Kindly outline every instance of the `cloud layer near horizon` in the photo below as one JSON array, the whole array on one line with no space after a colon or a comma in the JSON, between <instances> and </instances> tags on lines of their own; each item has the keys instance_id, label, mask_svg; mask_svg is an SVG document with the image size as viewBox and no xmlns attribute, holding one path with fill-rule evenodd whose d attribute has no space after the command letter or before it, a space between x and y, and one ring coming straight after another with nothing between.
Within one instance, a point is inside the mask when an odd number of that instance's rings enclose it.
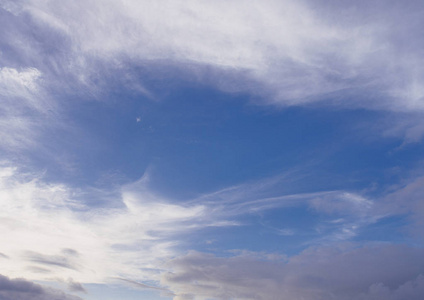
<instances>
[{"instance_id":1,"label":"cloud layer near horizon","mask_svg":"<svg viewBox=\"0 0 424 300\"><path fill-rule=\"evenodd\" d=\"M424 267L422 248L377 244L368 246L347 242L363 227L376 222L382 217L400 214L411 214L410 233L422 235L420 227L423 213L420 204L421 178L379 200L378 207L364 197L343 192L333 192L265 198L263 193L273 188L273 180L235 187L203 196L186 204L173 204L152 194L147 187L147 177L136 183L121 187L122 208L110 207L90 208L75 200L79 191L66 186L43 183L42 178L29 173L24 177L10 167L2 167L0 184L3 207L1 218L1 234L2 272L12 277L23 276L29 279L47 280L72 278L84 283L106 283L116 278L141 281L160 280L166 294L175 293L175 299L228 299L271 299L279 295L295 299L378 299L401 299L407 294L418 300L423 288L422 271ZM321 214L320 237L302 252L287 259L271 253L242 252L223 257L197 252L182 256L179 248L189 241L182 237L208 227L242 225L237 222L238 217L286 207L306 206Z\"/></svg>"},{"instance_id":2,"label":"cloud layer near horizon","mask_svg":"<svg viewBox=\"0 0 424 300\"><path fill-rule=\"evenodd\" d=\"M421 271L424 266L422 249L417 249L399 246L376 245L363 248L353 244L344 244L336 246L311 248L285 261L280 259L268 259L252 254L229 257L219 257L209 254L193 252L169 262L174 267L174 272L165 275L162 282L178 294L174 299L277 299L309 300L316 299L367 300L388 299L393 300L412 299L416 300L421 299L424 291L424 278Z\"/></svg>"}]
</instances>

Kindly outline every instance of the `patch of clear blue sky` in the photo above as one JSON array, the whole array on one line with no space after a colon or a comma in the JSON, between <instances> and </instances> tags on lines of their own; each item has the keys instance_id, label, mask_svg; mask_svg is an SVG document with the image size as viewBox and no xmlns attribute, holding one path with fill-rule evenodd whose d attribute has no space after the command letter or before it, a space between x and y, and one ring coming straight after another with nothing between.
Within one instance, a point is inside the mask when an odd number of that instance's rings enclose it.
<instances>
[{"instance_id":1,"label":"patch of clear blue sky","mask_svg":"<svg viewBox=\"0 0 424 300\"><path fill-rule=\"evenodd\" d=\"M391 182L387 171L395 168L410 169L418 159L422 149L422 145L413 145L399 151L395 150L402 142L400 138L384 137L372 125L374 120L386 118L386 113L360 110L337 110L326 108L288 108L264 107L246 103L247 97L224 93L202 87L185 87L167 95L158 101L133 96L122 91L110 102L70 99L66 121L80 132L54 132L46 136L45 145L73 162L77 171L71 172L58 168L56 163L43 156L35 157L33 161L37 164L45 164L48 177L58 179L65 176L68 183L93 185L109 180L131 181L140 178L149 167L152 174L152 187L159 192L174 199L187 199L197 195L244 182L273 176L295 169L304 169L304 178L293 184L285 193L308 192L338 189L360 189L383 180L385 185Z\"/></svg>"},{"instance_id":2,"label":"patch of clear blue sky","mask_svg":"<svg viewBox=\"0 0 424 300\"><path fill-rule=\"evenodd\" d=\"M407 244L413 242L407 232L407 227L410 223L406 215L397 215L395 216L389 216L385 217L373 224L371 224L360 231L357 237L354 238L355 241L362 241L371 242L376 241L396 244L397 243L405 243Z\"/></svg>"}]
</instances>

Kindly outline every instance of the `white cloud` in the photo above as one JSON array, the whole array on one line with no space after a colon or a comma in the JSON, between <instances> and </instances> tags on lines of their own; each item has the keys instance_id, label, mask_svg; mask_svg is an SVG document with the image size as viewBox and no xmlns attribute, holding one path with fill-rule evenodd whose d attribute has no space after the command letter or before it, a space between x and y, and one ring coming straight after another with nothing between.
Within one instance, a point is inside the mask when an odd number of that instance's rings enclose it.
<instances>
[{"instance_id":1,"label":"white cloud","mask_svg":"<svg viewBox=\"0 0 424 300\"><path fill-rule=\"evenodd\" d=\"M0 96L2 100L2 104L0 108L0 137L2 141L1 149L14 150L32 145L37 135L37 129L38 125L33 118L36 115L46 113L49 108L47 101L43 97L39 84L41 73L39 70L32 68L24 69L19 72L16 68L0 68Z\"/></svg>"},{"instance_id":2,"label":"white cloud","mask_svg":"<svg viewBox=\"0 0 424 300\"><path fill-rule=\"evenodd\" d=\"M169 68L175 68L190 80L204 80L226 91L249 92L262 97L260 103L281 106L325 102L343 106L391 110L398 112L416 112L414 119L403 122L384 133L389 136L405 135L406 142L416 142L423 138L421 115L423 107L422 13L418 9L376 4L367 14L362 2L345 9L304 1L213 1L60 1L6 1L0 4L9 13L0 24L13 29L12 34L0 33L0 98L0 136L2 150L12 152L24 148L34 151L42 128L58 125L49 118L61 108L60 95L78 93L88 99L98 96L114 76L137 92L152 98L142 79L125 72L132 67L145 67L153 73L142 76L169 76L155 70L155 64L164 63ZM274 186L285 178L231 187L185 203L172 203L150 192L142 181L122 187L118 192L123 207L90 208L75 200L84 192L62 184L45 183L40 175L22 174L14 167L0 167L0 174L0 256L3 272L9 276L37 279L91 282L104 282L113 277L159 280L161 271L168 268L164 262L175 256L180 234L209 226L234 226L238 216L259 213L272 209L301 205L327 217L316 229L330 241L351 239L362 227L378 220L373 201L355 194L338 191L274 196ZM251 299L287 297L309 299L400 299L409 293L412 300L422 291L422 250L380 246L375 248L347 249L339 252L326 248L311 249L285 262L266 262L243 256L222 258L196 252L176 259L169 266L175 271L165 276L162 282L178 294L177 299L209 297ZM416 223L413 227L421 236L423 209L422 193L423 179L420 178L385 198L387 205L381 208L383 214L407 213L412 215ZM280 235L292 235L297 228L275 228Z\"/></svg>"},{"instance_id":3,"label":"white cloud","mask_svg":"<svg viewBox=\"0 0 424 300\"><path fill-rule=\"evenodd\" d=\"M303 193L285 194L296 180L303 180L297 171L291 171L274 177L230 187L201 196L190 203L201 203L208 206L215 215L229 218L233 218L243 215L266 215L267 212L293 208L299 208L304 209L305 214L316 214L320 216L320 221L313 223L313 228L308 228L315 232L316 237L310 240L309 244L325 243L350 239L356 236L359 231L365 227L376 222L389 213L376 210L374 201L359 194L343 191L324 191L312 193ZM261 223L261 225L275 233L288 236L303 230L301 229L302 223L289 226L299 226L299 228L277 228L269 224Z\"/></svg>"},{"instance_id":4,"label":"white cloud","mask_svg":"<svg viewBox=\"0 0 424 300\"><path fill-rule=\"evenodd\" d=\"M211 81L227 90L249 91L264 96L266 102L278 105L294 105L329 100L341 105L409 111L423 110L423 93L420 87L423 80L420 29L421 16L413 5L409 8L378 4L370 5L365 3L352 4L346 3L343 9L334 5L304 1L251 1L248 5L243 1L216 1L212 3L207 1L102 1L91 0L87 1L62 1L60 5L52 1L23 1L23 11L32 16L44 31L46 26L67 37L64 50L68 55L67 66L81 82L91 83L90 76L98 77L96 69L90 71L92 59L102 61L113 69L122 65L126 59L133 64L144 65L157 61L166 61L172 64L181 65L182 69L195 70L194 65L210 66L228 73L226 77ZM405 42L410 42L409 47L404 46ZM190 76L195 79L196 71Z\"/></svg>"},{"instance_id":5,"label":"white cloud","mask_svg":"<svg viewBox=\"0 0 424 300\"><path fill-rule=\"evenodd\" d=\"M14 277L21 276L34 280L67 280L71 278L83 283L103 283L114 277L135 280L158 280L160 272L167 269L164 262L178 255L177 248L184 243L183 235L210 226L226 227L240 225L237 221L238 217L248 214L262 213L270 209L299 206L308 207L319 200L319 209L333 219L340 211L327 211L339 197L343 205L337 209L343 212L344 221L322 228L321 236L331 236L339 240L351 238L352 234L336 237L339 231L355 225L355 229L368 224L373 221L368 211L360 208L370 202L356 195L337 192L326 192L311 194L303 194L261 198L275 183L273 179L255 184L243 185L207 195L193 201L182 203L172 203L152 193L148 187L148 175L134 183L123 186L117 190L115 202L122 201L122 205L91 207L85 206L81 198L85 192L63 184L43 182L42 176L31 174L22 174L17 168L4 164L0 170L0 197L2 201L2 209L0 213L0 252L8 259L3 259L2 272L6 275ZM275 234L292 235L297 229L295 228L277 230Z\"/></svg>"},{"instance_id":6,"label":"white cloud","mask_svg":"<svg viewBox=\"0 0 424 300\"><path fill-rule=\"evenodd\" d=\"M34 101L34 96L39 90L37 82L40 79L41 75L40 71L34 68L28 68L21 71L11 68L3 67L5 68L0 68L0 94L7 100L11 98L17 98L21 101L25 101L29 102L29 106L35 107L37 109L42 109L38 103Z\"/></svg>"},{"instance_id":7,"label":"white cloud","mask_svg":"<svg viewBox=\"0 0 424 300\"><path fill-rule=\"evenodd\" d=\"M174 76L191 81L204 81L226 91L245 92L258 96L257 103L281 106L323 102L345 107L362 107L406 112L407 120L383 130L383 135L395 136L404 135L406 143L420 141L423 136L422 122L423 96L422 87L423 77L420 30L421 17L417 8L361 3L343 8L325 3L318 4L306 1L251 1L248 6L242 1L155 1L62 1L59 5L53 1L3 1L0 5L6 11L1 25L7 28L0 38L0 95L3 101L1 109L0 138L4 141L1 146L11 152L36 145L44 129L63 126L53 115L59 113L65 98L102 99L107 91L118 86L151 99L155 98L144 79L153 77L160 80ZM408 118L411 112L415 112L415 118Z\"/></svg>"},{"instance_id":8,"label":"white cloud","mask_svg":"<svg viewBox=\"0 0 424 300\"><path fill-rule=\"evenodd\" d=\"M311 200L310 203L313 208L319 211L322 211L329 214L336 213L345 213L366 214L368 210L372 207L373 203L369 200L359 195L351 193L345 192L340 192L336 197L333 195L318 195Z\"/></svg>"},{"instance_id":9,"label":"white cloud","mask_svg":"<svg viewBox=\"0 0 424 300\"><path fill-rule=\"evenodd\" d=\"M353 237L360 228L374 222L379 218L372 202L361 196L344 192L328 192L260 198L279 181L273 179L230 188L184 203L172 203L157 196L149 190L147 175L135 183L123 186L119 193L123 206L89 208L79 201L81 191L62 184L45 183L41 176L20 173L15 167L4 165L0 170L0 197L2 201L2 210L0 214L0 249L3 274L12 277L22 276L30 280L39 280L90 283L105 283L116 278L140 282L140 287L145 285L144 281L161 281L162 287L146 286L170 294L175 293L175 299L225 299L233 297L239 299L274 299L278 294L294 299L342 299L367 300L385 293L397 300L407 289L416 294L420 291L422 280L418 276L424 273L424 263L421 249L386 245L366 246L334 243ZM234 226L238 216L299 205L316 210L321 216L322 239L309 241L309 245L330 245L326 247L311 246L301 254L290 257L254 253L241 250L237 256L222 258L194 252L182 257L176 247L185 242L181 235L210 226ZM419 193L421 180L414 183L388 196L386 212L379 207L382 216L401 212L397 206L399 199ZM298 229L292 228L288 231L283 229L280 234L291 234ZM409 209L420 202L413 201L414 205L406 204Z\"/></svg>"},{"instance_id":10,"label":"white cloud","mask_svg":"<svg viewBox=\"0 0 424 300\"><path fill-rule=\"evenodd\" d=\"M2 201L2 209L0 213L0 251L9 257L2 262L2 273L13 277L22 276L26 278L40 280L40 276L46 280L74 278L82 282L105 282L111 277L117 277L143 279L154 279L164 260L174 255L173 247L179 242L174 236L196 227L196 223L208 226L208 218L201 220L205 213L203 206L183 206L168 203L161 199L151 199L149 195L133 191L131 187L123 187L122 200L126 206L122 208L89 208L73 200L79 192L61 184L47 184L33 174L22 175L14 168L4 166L1 170L0 185L0 197Z\"/></svg>"}]
</instances>

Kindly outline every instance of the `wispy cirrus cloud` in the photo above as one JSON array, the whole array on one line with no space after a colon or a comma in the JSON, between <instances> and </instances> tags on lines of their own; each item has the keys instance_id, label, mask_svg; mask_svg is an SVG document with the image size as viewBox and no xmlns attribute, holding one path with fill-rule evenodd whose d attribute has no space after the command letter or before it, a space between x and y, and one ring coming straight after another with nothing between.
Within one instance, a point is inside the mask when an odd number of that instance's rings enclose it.
<instances>
[{"instance_id":1,"label":"wispy cirrus cloud","mask_svg":"<svg viewBox=\"0 0 424 300\"><path fill-rule=\"evenodd\" d=\"M152 99L158 89L151 81L162 82L160 91L172 86L167 80L184 80L204 83L228 92L251 93L256 103L277 106L320 104L403 112L405 117L396 124L383 125L383 136L405 137L405 143L420 141L422 137L422 92L420 88L422 70L419 4L384 6L378 3L372 5L362 2L344 7L323 2L318 6L306 1L257 1L246 5L239 0L232 3L217 2L213 4L195 1L163 1L153 4L148 1L65 1L59 6L51 1L5 1L1 3L2 22L0 66L1 70L0 94L4 100L1 110L0 135L3 140L2 147L12 153L29 147L45 147L45 155L54 156L47 141L55 128L70 134L78 128L69 129L62 121L72 101L102 100L108 98L108 91L125 88L128 92ZM72 169L72 163L64 151L59 163ZM403 47L405 38L416 41Z\"/></svg>"},{"instance_id":2,"label":"wispy cirrus cloud","mask_svg":"<svg viewBox=\"0 0 424 300\"><path fill-rule=\"evenodd\" d=\"M358 193L340 190L305 193L287 193L298 181L304 180L302 176L299 171L289 171L278 176L233 186L201 196L188 203L201 203L207 206L211 212L219 216L231 219L246 215L257 216L265 215L270 212L289 210L294 208L302 210L306 213L319 216L319 220L311 222L309 230L315 237L307 244L328 243L355 238L362 229L377 222L382 218L390 214L389 212L380 210L378 202L381 199L372 199ZM262 226L281 235L290 236L302 229L293 227L287 228L278 228L269 224L260 222ZM297 225L303 226L303 223Z\"/></svg>"},{"instance_id":3,"label":"wispy cirrus cloud","mask_svg":"<svg viewBox=\"0 0 424 300\"><path fill-rule=\"evenodd\" d=\"M0 123L0 135L2 140L1 149L8 151L15 151L29 146L33 146L38 134L39 124L34 120L41 115L46 114L49 109L50 104L46 100L39 85L41 77L40 71L34 68L28 68L21 70L4 67L0 69L0 96L2 100L2 105L0 109L1 120Z\"/></svg>"},{"instance_id":4,"label":"wispy cirrus cloud","mask_svg":"<svg viewBox=\"0 0 424 300\"><path fill-rule=\"evenodd\" d=\"M195 1L161 1L156 3L133 1L94 1L64 2L60 6L50 1L41 2L25 1L12 5L7 0L2 6L20 20L24 15L27 22L33 22L42 31L50 31L51 35L38 35L33 39L43 46L55 40L57 60L53 57L50 64L43 64L49 71L69 79L70 75L79 84L95 91L103 79L93 61L110 66L102 69L102 73L122 72L126 61L141 66L166 60L168 64L174 64L192 80L205 80L226 90L233 91L248 91L264 97L265 103L277 105L298 105L324 101L342 106L401 111L411 111L422 110L422 59L420 37L421 20L419 12L422 7L417 3L408 6L359 3L355 4L344 2L344 6L328 3L320 3L319 7L308 1L254 1L246 5L241 0L230 3ZM202 75L201 66L209 66L225 74L223 80ZM405 48L403 41L406 37L416 42ZM37 67L37 59L32 59L34 66L26 67Z\"/></svg>"}]
</instances>

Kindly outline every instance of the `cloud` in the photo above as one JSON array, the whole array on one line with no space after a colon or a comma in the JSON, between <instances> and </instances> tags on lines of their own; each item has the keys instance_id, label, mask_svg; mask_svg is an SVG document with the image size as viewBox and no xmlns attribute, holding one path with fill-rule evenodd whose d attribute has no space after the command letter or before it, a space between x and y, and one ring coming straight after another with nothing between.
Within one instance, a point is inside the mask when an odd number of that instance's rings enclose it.
<instances>
[{"instance_id":1,"label":"cloud","mask_svg":"<svg viewBox=\"0 0 424 300\"><path fill-rule=\"evenodd\" d=\"M0 35L0 94L3 104L0 110L0 128L1 148L12 156L37 148L63 168L72 169L72 159L55 155L57 151L50 149L50 135L84 135L83 130L75 134L78 124L67 125L63 122L70 101L109 100L108 91L123 90L155 100L162 91L174 88L175 80L185 80L191 83L205 83L227 92L248 93L256 104L278 106L319 104L394 111L403 117L395 126L391 121L381 131L384 136L403 136L406 143L421 141L423 136L422 111L424 107L422 85L422 44L420 36L422 21L419 2L411 2L411 6L368 4L364 1L352 3L344 2L344 8L335 4L303 1L253 1L247 5L239 0L229 3L222 1L161 1L153 3L149 1L65 1L59 6L52 1L15 1L5 0L0 3L1 25L5 30ZM151 81L160 82L159 89Z\"/></svg>"},{"instance_id":2,"label":"cloud","mask_svg":"<svg viewBox=\"0 0 424 300\"><path fill-rule=\"evenodd\" d=\"M185 1L85 0L63 1L5 0L0 2L0 82L0 150L15 158L21 152L45 153L43 141L58 128L72 131L63 122L68 101L103 100L108 91L123 89L150 99L156 98L154 81L185 80L192 84L205 83L229 93L248 93L254 103L281 107L295 105L330 105L391 111L398 119L393 126L392 118L382 131L384 136L404 136L405 144L420 142L424 135L422 116L424 105L423 73L422 4L418 1L400 5L394 2L341 1L344 7L332 1L240 1ZM353 239L361 229L388 215L408 214L415 223L409 226L417 236L422 237L423 203L422 198L424 182L420 177L380 199L370 199L363 195L344 191L325 191L306 193L288 192L287 186L299 178L289 179L291 175L230 187L189 201L177 203L159 196L147 188L147 176L136 182L113 188L108 196L113 204L90 206L87 198L104 200L106 192L93 189L78 189L67 184L45 182L42 175L25 173L10 164L0 165L0 256L3 274L13 277L23 276L28 279L60 280L67 282L71 291L85 291L80 283L103 283L117 277L139 287L168 292L165 288L143 284L145 280L161 280L178 299L217 298L262 299L321 299L356 300L418 298L423 288L423 249L394 246L344 246L339 248L311 247L288 260L273 260L243 255L222 257L196 252L181 257L179 248L184 242L184 236L202 228L240 226L242 216L260 215L275 210L296 207L321 217L313 226L315 237L307 245L330 244ZM24 281L0 277L0 298L11 299L58 299L80 299ZM278 234L292 237L298 228L280 228L268 226ZM55 160L61 160L56 151L51 151ZM172 89L166 83L159 90ZM161 278L161 272L173 270Z\"/></svg>"},{"instance_id":3,"label":"cloud","mask_svg":"<svg viewBox=\"0 0 424 300\"><path fill-rule=\"evenodd\" d=\"M91 1L65 1L59 6L51 1L26 1L18 3L12 10L10 1L5 1L2 7L15 15L8 17L14 22L18 20L33 23L43 33L31 39L38 42L37 52L53 41L56 48L50 62L41 66L41 61L32 57L33 67L44 67L43 72L57 74L95 92L109 85L100 83L115 72L130 74L127 69L128 63L142 67L163 62L169 66L173 65L192 80L205 80L225 90L247 92L262 96L262 103L277 105L300 105L323 101L343 106L400 111L423 110L422 65L420 30L422 26L421 5L418 1L402 6L392 2L388 5L377 2L370 4L364 1L352 3L344 1L343 6L328 2L290 1L253 1L247 5L242 1L225 2L189 1L161 1L153 3L146 1ZM224 77L220 79L201 71L205 67L210 67ZM147 93L143 83L138 80L129 79L133 86ZM32 56L29 50L21 55ZM154 71L147 76L154 76Z\"/></svg>"},{"instance_id":4,"label":"cloud","mask_svg":"<svg viewBox=\"0 0 424 300\"><path fill-rule=\"evenodd\" d=\"M90 207L77 200L79 191L63 184L43 182L42 176L35 174L23 174L16 168L4 165L0 170L0 197L2 201L2 210L0 214L0 251L10 259L3 259L1 271L9 276L22 276L35 280L57 278L65 281L69 278L75 278L84 283L103 283L114 277L129 278L139 280L155 280L165 260L174 256L176 252L175 247L181 243L179 236L197 229L209 226L229 226L229 223L222 222L207 214L206 206L198 205L174 204L153 194L146 189L144 179L132 184L119 187L116 202L123 202L120 206L108 206Z\"/></svg>"},{"instance_id":5,"label":"cloud","mask_svg":"<svg viewBox=\"0 0 424 300\"><path fill-rule=\"evenodd\" d=\"M359 232L368 225L375 223L380 219L388 214L376 208L374 201L361 194L341 190L306 193L286 193L294 186L296 182L304 180L298 171L289 171L281 175L256 181L233 186L201 196L189 203L201 203L207 206L214 215L230 219L236 219L241 216L252 215L264 216L269 212L294 208L303 209L305 214L314 215L319 215L319 221L312 222L314 228L308 228L315 237L308 242L313 244L347 240L356 237ZM292 235L301 228L278 228L260 221L262 226L280 235ZM305 226L299 223L291 226Z\"/></svg>"},{"instance_id":6,"label":"cloud","mask_svg":"<svg viewBox=\"0 0 424 300\"><path fill-rule=\"evenodd\" d=\"M81 298L76 296L70 295L58 290L41 286L30 281L23 279L10 279L6 276L0 275L0 299L9 300L24 300L28 299L41 300L82 300Z\"/></svg>"},{"instance_id":7,"label":"cloud","mask_svg":"<svg viewBox=\"0 0 424 300\"><path fill-rule=\"evenodd\" d=\"M171 291L165 288L157 287L148 285L132 280L121 278L116 278L119 280L129 284L134 287L140 289L148 290L152 290L161 292L161 295L168 297L176 296Z\"/></svg>"},{"instance_id":8,"label":"cloud","mask_svg":"<svg viewBox=\"0 0 424 300\"><path fill-rule=\"evenodd\" d=\"M39 104L34 96L39 90L37 82L41 75L40 71L34 68L28 68L21 71L11 68L4 67L0 69L0 76L1 82L0 93L6 100L17 99L27 102L27 106L30 106L37 110L42 110L46 108Z\"/></svg>"},{"instance_id":9,"label":"cloud","mask_svg":"<svg viewBox=\"0 0 424 300\"><path fill-rule=\"evenodd\" d=\"M410 265L414 274L406 279L398 279L396 287L388 280L381 280L382 284L391 290L416 278L421 272L419 262L414 268L411 261L403 261L403 257L416 258L421 250L404 247L386 246L341 248L332 253L331 246L355 238L360 230L386 216L400 214L412 214L418 222L412 228L419 228L419 221L422 215L419 202L422 183L421 177L376 202L353 192L335 191L274 196L284 190L284 175L269 179L236 186L202 196L190 201L174 203L157 195L148 188L148 173L138 181L118 187L114 194L121 205L87 206L79 194L86 192L63 184L45 182L40 174L23 173L15 167L4 163L0 171L0 197L2 201L2 210L0 214L0 252L8 259L2 259L2 272L8 276L22 276L31 280L59 280L66 282L71 278L77 278L80 283L105 283L114 278L120 278L145 285L144 281L160 281L162 271L174 270L161 282L182 299L185 290L207 297L231 297L251 299L249 295L260 295L262 288L250 290L259 285L252 283L262 277L265 281L258 286L267 286L270 293L288 293L288 298L297 293L291 288L283 292L278 284L279 280L290 282L290 274L295 274L306 268L314 277L331 285L343 270L351 270L357 262L366 266L365 260L378 263L375 268L384 268L381 259L397 261L404 264L405 273ZM215 226L226 227L243 224L238 219L245 216L260 215L294 207L304 209L306 213L320 217L309 225L315 234L302 244L309 249L298 256L291 257L289 261L269 262L271 256L258 257L247 256L246 252L231 258L221 258L199 253L181 256L181 246L185 245L187 235L198 230ZM367 269L374 276L356 290L355 295L374 291L373 284L379 284L378 275ZM234 284L226 280L227 276L214 269L220 265L225 272L227 264L231 278L245 274L247 282ZM292 235L301 229L294 226L273 229L266 224L276 235ZM209 278L201 274L211 268L218 273ZM238 284L249 286L245 294L239 292ZM215 281L220 275L226 283L221 288L217 288L222 281ZM314 263L307 267L299 265L308 259ZM194 264L193 270L184 269L185 264ZM328 270L328 274L319 274L319 269ZM328 296L330 292L323 287L322 293ZM339 284L348 289L347 281ZM344 265L344 258L353 263ZM74 291L79 286L70 283ZM305 280L299 272L299 281ZM346 297L343 291L338 299ZM373 257L375 251L381 258ZM200 275L191 274L195 269ZM320 248L315 245L329 245ZM368 278L361 273L360 278ZM340 268L331 267L332 263ZM158 291L167 292L159 287Z\"/></svg>"},{"instance_id":10,"label":"cloud","mask_svg":"<svg viewBox=\"0 0 424 300\"><path fill-rule=\"evenodd\" d=\"M378 300L383 299L394 300L413 299L413 300L421 298L424 292L424 276L420 275L414 280L409 281L394 290L389 288L382 284L375 284L370 287L368 292L357 297L355 300Z\"/></svg>"},{"instance_id":11,"label":"cloud","mask_svg":"<svg viewBox=\"0 0 424 300\"><path fill-rule=\"evenodd\" d=\"M38 126L34 118L46 112L49 107L44 99L39 86L39 82L41 75L40 71L34 68L28 68L18 71L17 69L4 67L0 69L0 96L2 100L2 105L0 109L0 114L1 118L0 125L0 136L3 142L1 146L2 150L15 150L34 145L34 141L37 131Z\"/></svg>"},{"instance_id":12,"label":"cloud","mask_svg":"<svg viewBox=\"0 0 424 300\"><path fill-rule=\"evenodd\" d=\"M270 193L276 193L275 186L281 180L271 179L230 188L203 196L195 200L177 203L162 198L150 190L148 184L148 174L136 182L117 187L114 201L122 205L99 205L92 207L86 205L80 194L85 195L84 190L73 188L64 184L44 182L41 174L22 173L18 168L5 164L0 169L0 197L2 201L2 210L0 214L0 251L9 259L3 259L2 271L9 276L21 276L33 280L57 278L65 281L69 278L76 278L83 283L105 283L111 278L116 277L143 282L143 280L159 280L160 271L166 270L165 262L179 254L189 233L206 228L240 226L239 218L248 215L262 214L270 210L298 207L302 207L306 210L314 208L321 216L321 232L315 233L317 237L332 237L328 240L343 240L351 238L361 227L374 222L369 206L371 202L357 195L337 191L270 197ZM291 235L298 228L283 229L276 228L276 234ZM339 233L352 225L356 226L348 236ZM341 216L345 219L336 223L329 222Z\"/></svg>"},{"instance_id":13,"label":"cloud","mask_svg":"<svg viewBox=\"0 0 424 300\"><path fill-rule=\"evenodd\" d=\"M407 228L411 234L422 239L424 235L423 227L424 223L424 204L423 200L424 186L424 176L418 176L418 177L408 180L401 185L395 187L395 189L386 195L382 200L380 204L380 208L382 212L398 215L408 215L412 223Z\"/></svg>"},{"instance_id":14,"label":"cloud","mask_svg":"<svg viewBox=\"0 0 424 300\"><path fill-rule=\"evenodd\" d=\"M17 168L4 164L0 171L0 196L3 208L0 214L0 251L9 259L2 259L2 272L11 277L23 276L28 279L68 282L70 290L83 292L84 288L71 278L77 278L80 283L106 283L116 277L141 288L152 289L167 295L175 294L175 299L229 299L273 299L282 295L290 299L319 299L366 300L385 294L396 300L407 292L418 296L423 281L424 265L422 249L384 244L379 245L341 244L340 241L352 240L360 229L378 221L380 217L402 213L413 213L419 223L419 199L421 182L420 178L391 193L384 200L384 205L357 194L339 191L287 195L270 197L280 189L281 177L228 188L183 203L173 203L158 196L148 188L148 174L136 182L120 187L116 201L122 201L122 205L89 207L79 200L79 191L63 184L44 182L42 176L35 174L22 174ZM184 236L197 230L213 226L235 226L239 217L255 214L261 214L291 207L301 207L320 216L316 238L306 242L303 253L290 257L233 250L231 256L221 257L195 251L183 256L178 248L185 243ZM283 229L275 234L292 234L298 228ZM144 284L148 282L161 282L159 286Z\"/></svg>"},{"instance_id":15,"label":"cloud","mask_svg":"<svg viewBox=\"0 0 424 300\"><path fill-rule=\"evenodd\" d=\"M71 269L78 269L78 268L73 262L70 258L64 255L45 255L38 253L30 251L27 251L25 254L26 259L31 262L33 262L39 265L56 266Z\"/></svg>"},{"instance_id":16,"label":"cloud","mask_svg":"<svg viewBox=\"0 0 424 300\"><path fill-rule=\"evenodd\" d=\"M69 280L68 278L68 290L72 292L78 292L87 293L87 292L81 283L77 282L70 278Z\"/></svg>"},{"instance_id":17,"label":"cloud","mask_svg":"<svg viewBox=\"0 0 424 300\"><path fill-rule=\"evenodd\" d=\"M360 247L356 245L341 245L333 247L322 247L310 248L286 261L278 260L261 260L246 256L218 257L214 255L196 252L191 252L170 262L173 270L163 276L162 283L176 293L175 299L291 299L341 299L345 300L358 299L399 299L403 295L411 295L412 299L418 299L424 283L422 275L424 271L423 250L401 246L378 245L374 246ZM388 298L377 298L385 294Z\"/></svg>"}]
</instances>

